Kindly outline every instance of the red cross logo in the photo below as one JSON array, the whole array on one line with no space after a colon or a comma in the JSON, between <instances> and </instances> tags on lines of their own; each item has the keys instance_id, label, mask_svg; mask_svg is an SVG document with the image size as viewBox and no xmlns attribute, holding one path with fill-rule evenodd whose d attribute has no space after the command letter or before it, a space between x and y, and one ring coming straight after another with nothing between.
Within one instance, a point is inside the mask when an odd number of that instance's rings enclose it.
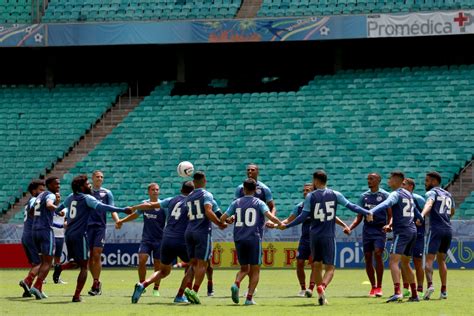
<instances>
[{"instance_id":1,"label":"red cross logo","mask_svg":"<svg viewBox=\"0 0 474 316\"><path fill-rule=\"evenodd\" d=\"M458 17L454 18L454 22L457 22L459 25L459 27L463 27L465 23L466 22L470 19L464 15L463 12L459 12Z\"/></svg>"}]
</instances>

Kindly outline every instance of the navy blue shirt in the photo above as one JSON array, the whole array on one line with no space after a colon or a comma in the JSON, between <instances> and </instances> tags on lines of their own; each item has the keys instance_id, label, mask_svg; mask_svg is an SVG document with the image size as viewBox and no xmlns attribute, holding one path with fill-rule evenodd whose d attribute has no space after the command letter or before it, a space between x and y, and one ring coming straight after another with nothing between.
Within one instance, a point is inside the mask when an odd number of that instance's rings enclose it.
<instances>
[{"instance_id":1,"label":"navy blue shirt","mask_svg":"<svg viewBox=\"0 0 474 316\"><path fill-rule=\"evenodd\" d=\"M303 210L299 216L294 221L287 225L287 227L292 227L302 223L309 215L311 219L311 223L310 234L325 238L335 238L336 213L338 204L341 204L352 211L358 213L365 215L369 214L369 212L357 205L350 203L340 192L325 188L323 189L318 189L308 194L304 202Z\"/></svg>"},{"instance_id":2,"label":"navy blue shirt","mask_svg":"<svg viewBox=\"0 0 474 316\"><path fill-rule=\"evenodd\" d=\"M107 205L102 203L92 196L87 194L80 193L76 194L70 194L66 199L66 200L59 205L57 210L58 212L65 208L69 209L66 216L67 222L66 236L82 236L86 234L87 229L90 217L93 213L118 212L124 212L125 209Z\"/></svg>"},{"instance_id":3,"label":"navy blue shirt","mask_svg":"<svg viewBox=\"0 0 474 316\"><path fill-rule=\"evenodd\" d=\"M435 230L449 231L452 229L450 221L451 209L455 207L455 204L450 193L443 189L439 187L435 187L426 193L427 201L430 200L434 201L433 205L430 212L430 229Z\"/></svg>"},{"instance_id":4,"label":"navy blue shirt","mask_svg":"<svg viewBox=\"0 0 474 316\"><path fill-rule=\"evenodd\" d=\"M160 209L147 210L143 211L138 210L137 214L143 215L144 221L142 236L142 242L160 242L162 238L163 234L163 230L165 226L166 220L166 214L165 210L160 208ZM147 200L143 202L150 202L150 200Z\"/></svg>"},{"instance_id":5,"label":"navy blue shirt","mask_svg":"<svg viewBox=\"0 0 474 316\"><path fill-rule=\"evenodd\" d=\"M269 187L263 183L259 181L256 181L256 191L254 195L257 198L266 203L273 201L273 198L272 193ZM237 188L235 194L235 199L237 199L245 196L243 189L243 184L240 184ZM262 235L265 223L265 219L261 218L257 224L259 229Z\"/></svg>"},{"instance_id":6,"label":"navy blue shirt","mask_svg":"<svg viewBox=\"0 0 474 316\"><path fill-rule=\"evenodd\" d=\"M311 218L309 217L303 222L302 226L302 230L301 233L300 242L309 242L310 238L310 236ZM291 215L293 215L296 217L302 213L304 205L304 201L300 202L301 203L296 204L292 211Z\"/></svg>"},{"instance_id":7,"label":"navy blue shirt","mask_svg":"<svg viewBox=\"0 0 474 316\"><path fill-rule=\"evenodd\" d=\"M234 231L234 241L249 240L253 240L257 237L261 241L262 235L258 225L262 220L261 218L265 217L265 213L269 211L268 206L261 200L253 196L245 196L232 202L225 214L230 217L235 214Z\"/></svg>"},{"instance_id":8,"label":"navy blue shirt","mask_svg":"<svg viewBox=\"0 0 474 316\"><path fill-rule=\"evenodd\" d=\"M188 223L188 216L187 209L184 203L186 196L182 195L178 195L178 196L171 198L166 199L160 202L160 207L165 210L168 215L167 221L164 229L163 238L173 238L184 242L184 236Z\"/></svg>"},{"instance_id":9,"label":"navy blue shirt","mask_svg":"<svg viewBox=\"0 0 474 316\"><path fill-rule=\"evenodd\" d=\"M388 194L390 195L385 201L371 210L375 214L378 212L383 211L390 207L392 208L392 223L394 234L408 234L411 232L416 232L416 227L414 222L415 206L412 193L405 189L400 188Z\"/></svg>"},{"instance_id":10,"label":"navy blue shirt","mask_svg":"<svg viewBox=\"0 0 474 316\"><path fill-rule=\"evenodd\" d=\"M23 236L24 236L32 233L34 217L33 213L34 211L34 207L36 198L35 197L31 197L29 201L26 204L24 208L24 217Z\"/></svg>"},{"instance_id":11,"label":"navy blue shirt","mask_svg":"<svg viewBox=\"0 0 474 316\"><path fill-rule=\"evenodd\" d=\"M112 192L109 190L101 187L99 190L96 190L92 189L92 196L96 198L99 201L104 204L114 206L114 198ZM106 227L106 213L95 210L93 210L90 215L89 222L89 226L93 226Z\"/></svg>"},{"instance_id":12,"label":"navy blue shirt","mask_svg":"<svg viewBox=\"0 0 474 316\"><path fill-rule=\"evenodd\" d=\"M415 193L411 194L413 195L415 207L416 210L421 213L425 204L425 199L421 196ZM425 234L425 222L423 221L421 226L416 225L417 233L418 236L424 236ZM416 223L416 217L414 220L415 220Z\"/></svg>"},{"instance_id":13,"label":"navy blue shirt","mask_svg":"<svg viewBox=\"0 0 474 316\"><path fill-rule=\"evenodd\" d=\"M386 236L385 231L384 233L383 228L387 223L387 216L385 212L381 212L373 215L373 222L368 222L364 216L363 234L367 237L376 236ZM369 190L365 192L360 196L358 205L366 209L370 210L381 203L386 200L390 193L380 188L377 192L373 192Z\"/></svg>"},{"instance_id":14,"label":"navy blue shirt","mask_svg":"<svg viewBox=\"0 0 474 316\"><path fill-rule=\"evenodd\" d=\"M211 222L205 214L205 205L213 206L213 197L211 193L201 188L193 191L187 196L184 202L189 219L186 231L189 232L195 232L205 234L211 233L212 229Z\"/></svg>"},{"instance_id":15,"label":"navy blue shirt","mask_svg":"<svg viewBox=\"0 0 474 316\"><path fill-rule=\"evenodd\" d=\"M48 191L44 191L38 195L35 201L34 207L34 211L33 230L48 230L52 228L53 222L53 216L54 212L49 210L46 206L48 201L55 202L56 198L55 194Z\"/></svg>"}]
</instances>

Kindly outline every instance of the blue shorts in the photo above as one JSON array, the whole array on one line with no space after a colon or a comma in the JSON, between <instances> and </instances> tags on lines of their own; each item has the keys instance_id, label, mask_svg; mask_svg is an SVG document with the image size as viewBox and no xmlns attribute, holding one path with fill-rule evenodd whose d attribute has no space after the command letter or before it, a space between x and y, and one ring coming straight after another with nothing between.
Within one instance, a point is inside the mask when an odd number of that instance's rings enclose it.
<instances>
[{"instance_id":1,"label":"blue shorts","mask_svg":"<svg viewBox=\"0 0 474 316\"><path fill-rule=\"evenodd\" d=\"M413 248L413 252L412 254L413 258L421 258L423 257L424 249L424 242L425 244L424 235L422 234L417 234L417 238L415 244L415 245Z\"/></svg>"},{"instance_id":2,"label":"blue shorts","mask_svg":"<svg viewBox=\"0 0 474 316\"><path fill-rule=\"evenodd\" d=\"M191 259L198 259L206 261L210 258L212 253L212 249L211 234L204 234L200 232L185 232L185 239L188 256Z\"/></svg>"},{"instance_id":3,"label":"blue shorts","mask_svg":"<svg viewBox=\"0 0 474 316\"><path fill-rule=\"evenodd\" d=\"M160 260L161 256L160 255L161 247L161 243L159 242L150 242L142 241L140 244L139 248L138 253L143 253L147 254L157 260Z\"/></svg>"},{"instance_id":4,"label":"blue shorts","mask_svg":"<svg viewBox=\"0 0 474 316\"><path fill-rule=\"evenodd\" d=\"M87 237L89 246L92 248L98 247L99 248L104 248L105 242L106 227L96 226L89 226L87 230Z\"/></svg>"},{"instance_id":5,"label":"blue shorts","mask_svg":"<svg viewBox=\"0 0 474 316\"><path fill-rule=\"evenodd\" d=\"M309 260L311 255L311 250L309 238L308 240L302 240L300 239L298 246L297 255L296 259L301 260Z\"/></svg>"},{"instance_id":6,"label":"blue shorts","mask_svg":"<svg viewBox=\"0 0 474 316\"><path fill-rule=\"evenodd\" d=\"M428 248L427 253L432 254L441 253L446 254L450 247L452 238L452 232L448 230L449 231L444 231L440 230L436 231L430 230L428 237Z\"/></svg>"},{"instance_id":7,"label":"blue shorts","mask_svg":"<svg viewBox=\"0 0 474 316\"><path fill-rule=\"evenodd\" d=\"M23 235L21 240L22 242L23 247L29 263L34 266L40 264L41 260L38 253L39 253L34 243L32 234L27 233Z\"/></svg>"},{"instance_id":8,"label":"blue shorts","mask_svg":"<svg viewBox=\"0 0 474 316\"><path fill-rule=\"evenodd\" d=\"M394 234L394 240L392 246L391 253L393 254L397 254L411 257L413 252L413 248L414 248L416 242L417 234L416 232L406 232L408 233L400 234Z\"/></svg>"},{"instance_id":9,"label":"blue shorts","mask_svg":"<svg viewBox=\"0 0 474 316\"><path fill-rule=\"evenodd\" d=\"M262 261L262 245L260 239L256 238L257 239L245 240L235 241L235 245L237 253L237 257L240 265L261 265Z\"/></svg>"},{"instance_id":10,"label":"blue shorts","mask_svg":"<svg viewBox=\"0 0 474 316\"><path fill-rule=\"evenodd\" d=\"M54 237L53 230L51 229L47 230L43 229L44 230L34 230L33 233L33 240L36 248L39 254L42 255L53 256L54 252Z\"/></svg>"},{"instance_id":11,"label":"blue shorts","mask_svg":"<svg viewBox=\"0 0 474 316\"><path fill-rule=\"evenodd\" d=\"M66 233L65 240L66 244L68 253L68 259L70 260L72 259L77 262L85 260L88 260L89 256L89 246L87 237L85 235L75 236L68 236Z\"/></svg>"},{"instance_id":12,"label":"blue shorts","mask_svg":"<svg viewBox=\"0 0 474 316\"><path fill-rule=\"evenodd\" d=\"M335 238L331 237L320 237L315 234L311 234L310 247L311 245L311 255L314 262L321 262L328 265L336 265L336 258L335 254L336 250L336 243Z\"/></svg>"},{"instance_id":13,"label":"blue shorts","mask_svg":"<svg viewBox=\"0 0 474 316\"><path fill-rule=\"evenodd\" d=\"M183 262L189 263L189 257L187 251L186 244L183 240L179 240L175 238L169 238L163 237L161 245L161 263L165 265L170 265L177 261L178 256Z\"/></svg>"},{"instance_id":14,"label":"blue shorts","mask_svg":"<svg viewBox=\"0 0 474 316\"><path fill-rule=\"evenodd\" d=\"M371 252L375 251L375 249L380 249L385 250L386 238L385 236L376 236L372 235L372 236L363 235L363 251L364 253Z\"/></svg>"},{"instance_id":15,"label":"blue shorts","mask_svg":"<svg viewBox=\"0 0 474 316\"><path fill-rule=\"evenodd\" d=\"M60 237L61 238L55 237L55 248L54 257L58 257L61 258L63 250L64 240L64 238Z\"/></svg>"}]
</instances>

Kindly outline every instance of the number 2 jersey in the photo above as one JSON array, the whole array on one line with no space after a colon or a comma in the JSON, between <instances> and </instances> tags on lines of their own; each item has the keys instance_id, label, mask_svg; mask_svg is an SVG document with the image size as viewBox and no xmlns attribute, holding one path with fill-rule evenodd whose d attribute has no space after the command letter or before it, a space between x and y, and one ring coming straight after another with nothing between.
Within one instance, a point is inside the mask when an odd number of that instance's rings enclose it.
<instances>
[{"instance_id":1,"label":"number 2 jersey","mask_svg":"<svg viewBox=\"0 0 474 316\"><path fill-rule=\"evenodd\" d=\"M415 211L415 205L412 193L407 190L403 188L399 188L389 194L388 198L382 203L378 205L371 210L374 214L374 216L379 212L385 211L388 207L392 208L392 221L393 230L394 234L407 234L416 233L416 227L414 221L415 212L417 212L417 217L421 217L418 211Z\"/></svg>"}]
</instances>

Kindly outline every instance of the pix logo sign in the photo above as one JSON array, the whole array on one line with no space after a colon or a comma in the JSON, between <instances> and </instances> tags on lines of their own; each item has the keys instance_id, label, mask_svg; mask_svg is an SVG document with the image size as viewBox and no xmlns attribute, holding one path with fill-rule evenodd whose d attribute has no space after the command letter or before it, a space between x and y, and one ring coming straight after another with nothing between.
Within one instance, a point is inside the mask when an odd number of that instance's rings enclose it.
<instances>
[{"instance_id":1,"label":"pix logo sign","mask_svg":"<svg viewBox=\"0 0 474 316\"><path fill-rule=\"evenodd\" d=\"M454 19L454 23L458 24L459 28L462 33L466 32L466 27L472 25L474 22L474 20L473 15L469 14L470 13L465 13L462 11L458 13L458 14Z\"/></svg>"}]
</instances>

